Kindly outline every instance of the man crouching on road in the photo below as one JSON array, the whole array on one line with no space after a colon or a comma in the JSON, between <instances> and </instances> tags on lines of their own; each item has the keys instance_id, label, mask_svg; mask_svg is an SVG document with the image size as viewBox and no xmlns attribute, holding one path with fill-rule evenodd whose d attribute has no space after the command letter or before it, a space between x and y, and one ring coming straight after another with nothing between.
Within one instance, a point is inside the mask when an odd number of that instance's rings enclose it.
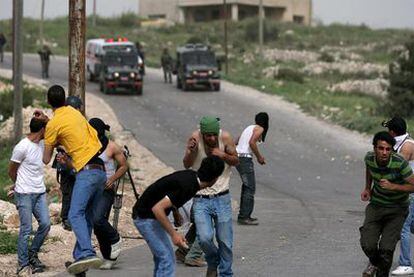
<instances>
[{"instance_id":1,"label":"man crouching on road","mask_svg":"<svg viewBox=\"0 0 414 277\"><path fill-rule=\"evenodd\" d=\"M158 180L147 188L141 197L134 206L133 211L134 224L146 241L153 254L155 264L154 277L171 277L175 276L175 255L167 233L171 236L172 241L176 246L188 248L184 236L178 233L171 224L167 216L171 210L179 208L192 198L198 191L213 185L224 170L224 163L218 156L211 156L203 160L198 171L188 170L177 171Z\"/></svg>"},{"instance_id":2,"label":"man crouching on road","mask_svg":"<svg viewBox=\"0 0 414 277\"><path fill-rule=\"evenodd\" d=\"M17 209L18 209L20 223L17 250L19 267L17 271L17 276L24 276L44 271L45 265L39 260L37 255L50 229L50 220L48 206L46 196L46 188L44 182L44 167L42 159L44 145L43 140L46 125L44 121L33 117L30 122L30 133L15 146L10 161L8 173L10 177L15 184L14 189L14 195ZM32 231L32 214L34 215L39 225L31 244L30 251L28 245L30 235Z\"/></svg>"},{"instance_id":3,"label":"man crouching on road","mask_svg":"<svg viewBox=\"0 0 414 277\"><path fill-rule=\"evenodd\" d=\"M361 194L361 201L370 201L365 210L365 219L363 225L360 229L361 236L360 241L362 249L369 259L369 264L362 274L363 277L375 276L378 277L388 277L393 258L395 247L400 237L401 230L406 217L408 213L409 199L409 192L414 192L414 177L413 172L407 161L401 156L392 151L396 141L388 132L383 131L376 134L373 139L373 151L368 152L365 157L366 173L366 184L364 189Z\"/></svg>"}]
</instances>

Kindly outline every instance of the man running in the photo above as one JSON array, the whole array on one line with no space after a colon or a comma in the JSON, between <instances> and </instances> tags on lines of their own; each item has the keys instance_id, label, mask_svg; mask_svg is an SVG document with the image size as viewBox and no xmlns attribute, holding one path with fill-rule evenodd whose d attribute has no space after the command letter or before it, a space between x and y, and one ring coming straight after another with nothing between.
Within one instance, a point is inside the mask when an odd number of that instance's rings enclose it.
<instances>
[{"instance_id":1,"label":"man running","mask_svg":"<svg viewBox=\"0 0 414 277\"><path fill-rule=\"evenodd\" d=\"M365 187L361 194L361 201L370 201L365 210L365 219L363 225L360 229L360 241L362 249L369 259L369 264L362 274L363 277L375 276L378 277L388 277L396 244L400 238L401 230L407 215L409 202L408 193L414 191L414 177L413 172L407 161L401 156L392 151L396 143L394 138L387 132L383 131L376 134L373 139L373 151L368 152L365 157L366 173L366 180Z\"/></svg>"}]
</instances>

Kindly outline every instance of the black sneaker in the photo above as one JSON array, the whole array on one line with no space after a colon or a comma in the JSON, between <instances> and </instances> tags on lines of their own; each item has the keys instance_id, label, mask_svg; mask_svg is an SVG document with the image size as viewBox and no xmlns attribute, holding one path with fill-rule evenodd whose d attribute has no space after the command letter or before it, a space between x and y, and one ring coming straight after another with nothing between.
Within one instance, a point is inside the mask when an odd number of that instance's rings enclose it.
<instances>
[{"instance_id":1,"label":"black sneaker","mask_svg":"<svg viewBox=\"0 0 414 277\"><path fill-rule=\"evenodd\" d=\"M38 272L44 272L42 271L38 271L41 269L45 269L46 267L39 259L37 253L29 253L29 263L32 268L33 273Z\"/></svg>"},{"instance_id":2,"label":"black sneaker","mask_svg":"<svg viewBox=\"0 0 414 277\"><path fill-rule=\"evenodd\" d=\"M239 225L258 225L260 224L256 221L254 221L248 218L244 219L238 219L238 221L237 221Z\"/></svg>"},{"instance_id":3,"label":"black sneaker","mask_svg":"<svg viewBox=\"0 0 414 277\"><path fill-rule=\"evenodd\" d=\"M72 231L71 225L70 224L68 220L67 219L62 221L62 225L63 229L68 231Z\"/></svg>"},{"instance_id":4,"label":"black sneaker","mask_svg":"<svg viewBox=\"0 0 414 277\"><path fill-rule=\"evenodd\" d=\"M32 272L31 267L30 265L25 265L27 266L22 266L17 269L16 275L19 276L31 276Z\"/></svg>"}]
</instances>

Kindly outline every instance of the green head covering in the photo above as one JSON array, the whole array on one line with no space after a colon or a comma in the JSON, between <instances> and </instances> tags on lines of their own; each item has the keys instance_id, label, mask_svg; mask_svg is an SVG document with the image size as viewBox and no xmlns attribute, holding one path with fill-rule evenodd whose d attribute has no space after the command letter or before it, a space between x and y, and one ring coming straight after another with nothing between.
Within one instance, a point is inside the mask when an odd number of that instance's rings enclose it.
<instances>
[{"instance_id":1,"label":"green head covering","mask_svg":"<svg viewBox=\"0 0 414 277\"><path fill-rule=\"evenodd\" d=\"M201 119L200 124L200 130L202 134L208 133L219 134L220 127L219 120L215 117L207 116L205 116Z\"/></svg>"}]
</instances>

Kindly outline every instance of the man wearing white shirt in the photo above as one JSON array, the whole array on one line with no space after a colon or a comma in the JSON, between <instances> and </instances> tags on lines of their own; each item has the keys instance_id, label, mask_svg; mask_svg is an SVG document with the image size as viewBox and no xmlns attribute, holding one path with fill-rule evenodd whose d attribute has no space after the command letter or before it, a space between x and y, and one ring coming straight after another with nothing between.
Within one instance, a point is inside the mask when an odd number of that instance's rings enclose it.
<instances>
[{"instance_id":1,"label":"man wearing white shirt","mask_svg":"<svg viewBox=\"0 0 414 277\"><path fill-rule=\"evenodd\" d=\"M407 126L406 121L402 118L397 116L388 121L382 123L383 126L388 128L388 132L393 136L396 141L396 145L394 147L394 151L403 156L405 160L407 160L411 168L414 170L414 141L407 132ZM414 202L413 195L410 195L409 213L402 228L400 242L400 248L399 265L392 273L392 275L410 275L414 273L411 260L411 230L413 230L414 224Z\"/></svg>"},{"instance_id":2,"label":"man wearing white shirt","mask_svg":"<svg viewBox=\"0 0 414 277\"><path fill-rule=\"evenodd\" d=\"M20 223L18 242L18 266L17 275L20 276L44 271L45 266L38 258L38 253L50 229L50 219L46 196L46 188L44 182L44 165L42 159L44 147L43 141L46 123L42 119L32 118L30 122L30 133L15 146L9 164L8 174L14 183L14 196L19 215ZM29 239L32 229L32 214L34 215L39 225L29 249Z\"/></svg>"}]
</instances>

